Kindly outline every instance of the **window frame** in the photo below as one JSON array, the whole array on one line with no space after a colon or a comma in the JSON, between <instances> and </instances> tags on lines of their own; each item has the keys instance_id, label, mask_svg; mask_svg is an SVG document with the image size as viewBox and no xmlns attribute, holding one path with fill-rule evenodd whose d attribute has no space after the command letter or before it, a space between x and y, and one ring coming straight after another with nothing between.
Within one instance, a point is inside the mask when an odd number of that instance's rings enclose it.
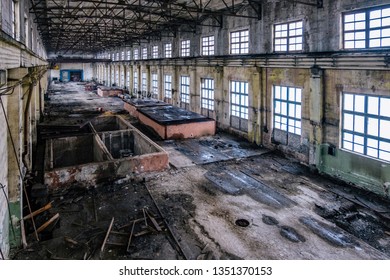
<instances>
[{"instance_id":1,"label":"window frame","mask_svg":"<svg viewBox=\"0 0 390 280\"><path fill-rule=\"evenodd\" d=\"M141 91L144 93L148 92L147 91L147 74L146 72L142 72L141 75Z\"/></svg>"},{"instance_id":2,"label":"window frame","mask_svg":"<svg viewBox=\"0 0 390 280\"><path fill-rule=\"evenodd\" d=\"M249 29L240 29L242 30L231 31L230 34L230 45L229 43L230 54L236 55L243 54L248 54L249 52L249 42L250 38ZM238 40L237 42L233 42L235 38L239 39ZM238 33L238 37L234 37L232 36ZM247 34L246 36L242 35L245 31ZM243 39L244 38L248 39L246 41L242 41ZM233 51L238 50L238 53Z\"/></svg>"},{"instance_id":3,"label":"window frame","mask_svg":"<svg viewBox=\"0 0 390 280\"><path fill-rule=\"evenodd\" d=\"M142 60L147 60L148 58L148 49L149 48L145 47L143 48L142 49Z\"/></svg>"},{"instance_id":4,"label":"window frame","mask_svg":"<svg viewBox=\"0 0 390 280\"><path fill-rule=\"evenodd\" d=\"M180 78L180 99L182 103L189 104L190 102L190 76L186 75L182 75Z\"/></svg>"},{"instance_id":5,"label":"window frame","mask_svg":"<svg viewBox=\"0 0 390 280\"><path fill-rule=\"evenodd\" d=\"M201 78L201 84L200 88L201 92L201 108L211 111L214 111L215 107L215 80L212 78ZM209 86L212 85L212 87Z\"/></svg>"},{"instance_id":6,"label":"window frame","mask_svg":"<svg viewBox=\"0 0 390 280\"><path fill-rule=\"evenodd\" d=\"M133 51L133 59L135 60L139 60L139 49L138 48L134 48Z\"/></svg>"},{"instance_id":7,"label":"window frame","mask_svg":"<svg viewBox=\"0 0 390 280\"><path fill-rule=\"evenodd\" d=\"M170 74L165 74L164 77L164 98L172 99L172 75Z\"/></svg>"},{"instance_id":8,"label":"window frame","mask_svg":"<svg viewBox=\"0 0 390 280\"><path fill-rule=\"evenodd\" d=\"M139 89L138 78L138 71L134 71L133 74L133 91L136 93L138 93Z\"/></svg>"},{"instance_id":9,"label":"window frame","mask_svg":"<svg viewBox=\"0 0 390 280\"><path fill-rule=\"evenodd\" d=\"M375 160L390 162L390 133L388 132L388 138L381 136L382 127L381 126L381 121L388 123L389 129L384 125L384 131L390 131L390 114L386 115L381 115L383 108L381 105L382 100L386 100L390 105L390 97L386 96L368 94L364 93L356 93L347 91L343 91L341 98L342 102L341 109L341 127L340 148L345 151L371 158ZM376 108L378 113L372 113L370 105L370 99L373 100L377 99L378 103ZM377 128L377 135L372 134L370 126L370 120L377 121L376 130ZM352 109L346 109L347 104L346 99L347 94L353 96L353 100L352 105ZM350 115L353 119L352 126L352 130L347 128L346 127L346 115ZM362 127L357 128L356 123L358 119L363 120L363 131L358 131ZM359 106L356 106L356 98L360 98L364 99L364 103ZM388 158L384 158L380 156L381 152L387 155ZM346 147L346 143L351 143L351 148ZM372 151L376 151L376 156L372 155ZM347 139L348 135L352 136L351 140ZM374 142L377 142L377 146L374 148ZM382 144L386 146L386 148L381 148ZM363 149L363 151L359 151L359 147ZM357 146L355 150L355 145Z\"/></svg>"},{"instance_id":10,"label":"window frame","mask_svg":"<svg viewBox=\"0 0 390 280\"><path fill-rule=\"evenodd\" d=\"M190 55L190 45L191 47L190 40L188 39L186 40L182 40L181 42L180 49L180 53L181 57L189 57Z\"/></svg>"},{"instance_id":11,"label":"window frame","mask_svg":"<svg viewBox=\"0 0 390 280\"><path fill-rule=\"evenodd\" d=\"M230 102L230 115L241 119L248 120L249 118L249 82L245 81L234 80L230 80L229 82ZM242 86L244 86L244 91L247 91L245 92L241 92ZM238 103L233 101L233 100L237 100L237 96L239 101ZM236 89L238 85L239 91L236 90ZM233 84L235 85L234 88L234 92L233 89ZM233 109L238 107L238 110ZM244 97L244 103L243 101L242 103L243 99ZM232 112L237 112L237 115L236 113Z\"/></svg>"},{"instance_id":12,"label":"window frame","mask_svg":"<svg viewBox=\"0 0 390 280\"><path fill-rule=\"evenodd\" d=\"M165 43L164 46L164 58L172 58L172 43Z\"/></svg>"},{"instance_id":13,"label":"window frame","mask_svg":"<svg viewBox=\"0 0 390 280\"><path fill-rule=\"evenodd\" d=\"M158 73L152 73L152 80L151 78L152 82L152 97L156 99L158 99Z\"/></svg>"},{"instance_id":14,"label":"window frame","mask_svg":"<svg viewBox=\"0 0 390 280\"><path fill-rule=\"evenodd\" d=\"M342 48L346 50L363 49L379 49L390 48L390 25L383 27L381 22L381 27L370 27L371 20L376 20L380 19L382 21L385 17L390 23L390 5L381 5L383 6L370 7L342 13ZM370 46L371 40L379 40L381 45L381 39L385 38L389 41L389 45L384 46ZM371 19L370 16L371 12L380 11L382 15L383 10L389 10L389 14L384 17L382 16L378 18ZM371 32L376 32L374 31L379 31L380 37L371 38ZM354 39L349 40L345 39L347 34L354 34ZM346 25L354 23L354 29L346 30ZM364 14L364 20L359 20L355 17L360 14ZM351 16L352 14L355 20L346 22L346 17ZM364 47L356 47L356 42L364 42ZM356 29L356 24L361 22L364 28ZM364 39L356 38L357 34L358 33L364 34ZM345 45L349 42L354 42L354 47L348 47ZM387 29L389 33L387 36L383 36L382 31Z\"/></svg>"},{"instance_id":15,"label":"window frame","mask_svg":"<svg viewBox=\"0 0 390 280\"><path fill-rule=\"evenodd\" d=\"M158 58L158 54L159 50L158 45L153 45L152 48L152 57L153 59L157 59Z\"/></svg>"},{"instance_id":16,"label":"window frame","mask_svg":"<svg viewBox=\"0 0 390 280\"><path fill-rule=\"evenodd\" d=\"M293 86L273 85L273 120L273 128L289 133L301 136L302 134L302 103L303 89L299 87ZM294 100L290 99L290 90L294 88ZM282 103L286 103L286 112L284 115L282 107ZM291 108L290 105L294 106L294 116L291 116L290 112ZM280 88L280 96L278 99L276 92L276 88ZM286 98L283 98L283 88L286 88ZM277 103L280 102L280 113L277 112ZM297 117L297 106L300 106L299 117ZM299 101L297 101L297 90L299 90ZM283 118L286 119L286 123L283 123ZM297 125L297 121L301 125L299 126ZM283 125L287 126L284 130ZM280 121L277 121L277 118L280 118ZM294 123L290 125L290 121ZM293 127L293 131L289 130ZM277 122L280 125L276 125Z\"/></svg>"},{"instance_id":17,"label":"window frame","mask_svg":"<svg viewBox=\"0 0 390 280\"><path fill-rule=\"evenodd\" d=\"M300 20L296 20L285 22L274 24L273 29L273 46L274 52L279 53L291 53L302 52L304 48L304 22L301 18ZM283 25L287 25L287 30L284 30L287 32L287 36L283 36L277 37L277 32L281 32L285 31L282 29L277 31L277 27L280 26L283 28ZM290 29L290 25L293 24L298 24L296 23L301 23L301 28L296 28ZM297 35L290 35L290 30L292 33L294 29L295 32L297 30L301 30L301 34ZM301 42L299 43L291 43L291 39L301 38ZM277 39L278 40L286 40L286 44L276 44ZM285 45L286 46L286 50L277 50L277 46L283 46ZM293 45L301 45L301 49L296 49L296 48L292 50L291 47Z\"/></svg>"},{"instance_id":18,"label":"window frame","mask_svg":"<svg viewBox=\"0 0 390 280\"><path fill-rule=\"evenodd\" d=\"M205 36L201 37L201 52L202 56L211 56L215 55L215 36L213 35L208 35L210 36ZM210 43L211 41L212 43L212 44ZM212 41L211 39L212 37ZM208 40L205 40L206 39ZM208 44L205 44L206 43Z\"/></svg>"}]
</instances>

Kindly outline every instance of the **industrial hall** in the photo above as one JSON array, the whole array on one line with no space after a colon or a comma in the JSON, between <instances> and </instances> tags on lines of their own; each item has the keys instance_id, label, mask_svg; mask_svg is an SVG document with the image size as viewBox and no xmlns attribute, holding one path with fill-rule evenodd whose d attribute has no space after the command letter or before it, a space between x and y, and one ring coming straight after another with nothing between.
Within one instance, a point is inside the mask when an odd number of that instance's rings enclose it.
<instances>
[{"instance_id":1,"label":"industrial hall","mask_svg":"<svg viewBox=\"0 0 390 280\"><path fill-rule=\"evenodd\" d=\"M390 260L390 2L386 0L112 0L105 1L42 0L0 0L0 260Z\"/></svg>"}]
</instances>

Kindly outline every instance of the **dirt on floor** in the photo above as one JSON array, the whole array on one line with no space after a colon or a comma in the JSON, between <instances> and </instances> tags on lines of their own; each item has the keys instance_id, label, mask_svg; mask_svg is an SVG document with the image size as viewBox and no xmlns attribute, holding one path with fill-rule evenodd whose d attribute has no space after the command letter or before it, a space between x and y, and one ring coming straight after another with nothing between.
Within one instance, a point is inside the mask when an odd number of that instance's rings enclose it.
<instances>
[{"instance_id":1,"label":"dirt on floor","mask_svg":"<svg viewBox=\"0 0 390 280\"><path fill-rule=\"evenodd\" d=\"M31 219L25 221L28 241L28 248L12 251L12 259L190 259L194 260L225 259L390 259L390 205L389 201L363 190L315 173L291 159L286 158L276 151L270 151L253 145L242 139L220 132L216 136L176 141L162 141L133 119L131 120L169 153L171 167L163 172L133 174L87 187L73 185L61 190L49 193L44 187L35 187L31 202L35 210L51 202L51 208L36 216L34 220L37 228L58 213L59 217L38 235L40 241L36 240ZM71 84L72 90L79 91L77 109L88 111L90 105L87 101L94 93L83 92L77 85ZM118 104L112 109L115 114L122 111L120 99L96 97L97 102ZM31 186L37 185L37 179L32 179ZM56 104L63 102L58 94ZM68 86L62 83L60 89L65 90ZM73 110L70 106L68 114ZM55 110L48 104L50 110Z\"/></svg>"}]
</instances>

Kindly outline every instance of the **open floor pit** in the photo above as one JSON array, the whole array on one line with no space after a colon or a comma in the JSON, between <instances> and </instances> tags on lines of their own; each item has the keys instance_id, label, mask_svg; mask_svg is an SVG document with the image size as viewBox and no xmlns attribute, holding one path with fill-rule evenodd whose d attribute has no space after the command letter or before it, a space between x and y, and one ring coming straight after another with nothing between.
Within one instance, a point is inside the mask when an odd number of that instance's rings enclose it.
<instances>
[{"instance_id":1,"label":"open floor pit","mask_svg":"<svg viewBox=\"0 0 390 280\"><path fill-rule=\"evenodd\" d=\"M168 154L160 147L124 120L124 119L117 116L110 116L108 117L98 117L91 121L91 127L94 133L82 136L48 139L46 143L45 183L52 188L56 188L65 187L70 184L78 184L89 185L118 176L125 176L129 174L163 170L168 167Z\"/></svg>"}]
</instances>

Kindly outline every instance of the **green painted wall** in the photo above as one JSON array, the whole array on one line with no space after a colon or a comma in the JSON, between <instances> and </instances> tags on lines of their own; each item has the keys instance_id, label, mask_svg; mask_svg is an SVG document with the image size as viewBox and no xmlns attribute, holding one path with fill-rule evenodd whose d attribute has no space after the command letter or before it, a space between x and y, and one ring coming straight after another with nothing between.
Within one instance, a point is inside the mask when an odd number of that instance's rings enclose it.
<instances>
[{"instance_id":1,"label":"green painted wall","mask_svg":"<svg viewBox=\"0 0 390 280\"><path fill-rule=\"evenodd\" d=\"M15 236L14 234L11 223L9 226L9 240L10 246L11 248L15 248L20 247L22 243L20 223L21 217L22 217L21 212L21 206L20 201L16 201L18 202L11 202L10 204L10 208L13 225L14 230L15 232Z\"/></svg>"},{"instance_id":2,"label":"green painted wall","mask_svg":"<svg viewBox=\"0 0 390 280\"><path fill-rule=\"evenodd\" d=\"M366 157L349 152L340 149L336 149L335 156L329 155L328 152L328 145L319 145L317 150L319 154L318 158L320 159L318 166L319 171L346 181L383 196L390 198L390 189L386 189L385 184L386 182L390 182L390 164L388 163Z\"/></svg>"}]
</instances>

